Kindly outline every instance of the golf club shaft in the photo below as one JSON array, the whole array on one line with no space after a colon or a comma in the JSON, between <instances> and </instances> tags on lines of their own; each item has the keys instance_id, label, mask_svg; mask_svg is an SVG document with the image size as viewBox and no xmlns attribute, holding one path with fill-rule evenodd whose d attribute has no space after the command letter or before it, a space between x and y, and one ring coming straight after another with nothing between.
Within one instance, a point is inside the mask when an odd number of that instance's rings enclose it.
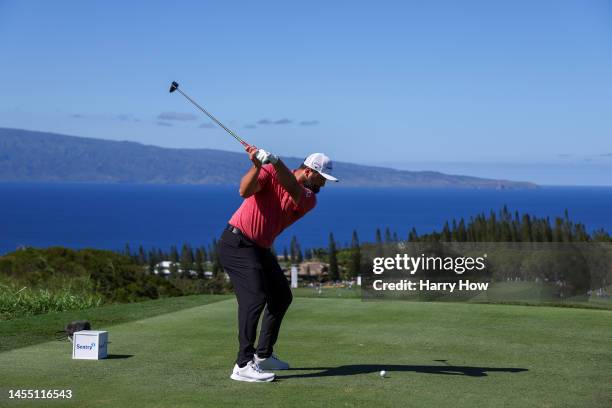
<instances>
[{"instance_id":1,"label":"golf club shaft","mask_svg":"<svg viewBox=\"0 0 612 408\"><path fill-rule=\"evenodd\" d=\"M231 135L245 147L251 146L247 143L232 131L224 125L211 114L207 111L201 106L187 95L179 88L177 86L176 91L180 92L183 96L198 108L206 115L212 120L226 131Z\"/></svg>"}]
</instances>

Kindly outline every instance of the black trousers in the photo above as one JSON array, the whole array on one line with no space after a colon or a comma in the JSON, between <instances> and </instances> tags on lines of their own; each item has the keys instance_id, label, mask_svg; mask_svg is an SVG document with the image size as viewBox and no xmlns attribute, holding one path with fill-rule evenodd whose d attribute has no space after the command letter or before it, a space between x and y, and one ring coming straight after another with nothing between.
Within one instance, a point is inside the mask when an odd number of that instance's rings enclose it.
<instances>
[{"instance_id":1,"label":"black trousers","mask_svg":"<svg viewBox=\"0 0 612 408\"><path fill-rule=\"evenodd\" d=\"M222 234L218 246L218 254L221 265L228 274L233 285L238 304L238 325L239 347L236 363L241 366L252 360L255 353L260 357L266 358L272 354L274 345L277 340L282 320L292 300L292 295L288 282L271 250L260 247L240 234L236 234L226 229ZM257 349L254 348L258 322L265 306L265 310L262 322Z\"/></svg>"}]
</instances>

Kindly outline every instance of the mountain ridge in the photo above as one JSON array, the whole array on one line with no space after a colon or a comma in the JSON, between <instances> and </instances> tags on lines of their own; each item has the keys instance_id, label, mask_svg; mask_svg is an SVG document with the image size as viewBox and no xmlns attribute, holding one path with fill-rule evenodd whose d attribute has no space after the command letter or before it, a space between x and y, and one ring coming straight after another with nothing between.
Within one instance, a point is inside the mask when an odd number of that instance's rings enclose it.
<instances>
[{"instance_id":1,"label":"mountain ridge","mask_svg":"<svg viewBox=\"0 0 612 408\"><path fill-rule=\"evenodd\" d=\"M55 133L6 128L0 128L0 182L96 182L119 183L171 184L236 185L249 166L249 162L243 153L204 148L200 149L168 148L128 141L117 141L66 135ZM441 187L503 189L527 189L538 188L536 184L528 182L481 178L472 176L450 175L434 171L411 171L334 161L334 174L342 181L337 185L351 187ZM281 157L289 168L297 168L303 159L292 157Z\"/></svg>"}]
</instances>

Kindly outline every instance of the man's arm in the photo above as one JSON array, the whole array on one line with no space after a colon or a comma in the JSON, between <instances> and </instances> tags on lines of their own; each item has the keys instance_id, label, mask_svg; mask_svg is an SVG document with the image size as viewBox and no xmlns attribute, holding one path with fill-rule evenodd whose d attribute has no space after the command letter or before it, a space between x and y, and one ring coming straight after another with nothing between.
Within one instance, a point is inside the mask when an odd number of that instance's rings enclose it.
<instances>
[{"instance_id":1,"label":"man's arm","mask_svg":"<svg viewBox=\"0 0 612 408\"><path fill-rule=\"evenodd\" d=\"M302 187L301 187L292 171L288 169L284 163L276 156L264 150L259 150L256 154L254 159L254 164L259 163L272 163L276 171L278 180L281 185L289 194L296 205L299 204L302 193Z\"/></svg>"},{"instance_id":2,"label":"man's arm","mask_svg":"<svg viewBox=\"0 0 612 408\"><path fill-rule=\"evenodd\" d=\"M261 190L261 187L258 182L258 176L262 165L260 161L255 157L258 149L254 146L249 146L245 149L249 155L250 160L253 162L253 165L242 178L240 183L239 192L241 197L246 198L251 196Z\"/></svg>"},{"instance_id":3,"label":"man's arm","mask_svg":"<svg viewBox=\"0 0 612 408\"><path fill-rule=\"evenodd\" d=\"M277 172L277 176L280 183L289 194L297 206L301 198L302 192L302 188L292 171L288 169L286 165L279 159L273 165Z\"/></svg>"}]
</instances>

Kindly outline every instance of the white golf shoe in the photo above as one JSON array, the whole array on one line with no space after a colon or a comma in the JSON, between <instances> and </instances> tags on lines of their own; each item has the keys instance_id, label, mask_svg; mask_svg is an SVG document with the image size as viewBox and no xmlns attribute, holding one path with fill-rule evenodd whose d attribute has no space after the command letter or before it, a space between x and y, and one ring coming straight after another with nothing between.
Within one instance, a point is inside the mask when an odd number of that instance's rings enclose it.
<instances>
[{"instance_id":1,"label":"white golf shoe","mask_svg":"<svg viewBox=\"0 0 612 408\"><path fill-rule=\"evenodd\" d=\"M269 357L264 359L265 358L259 358L256 353L254 357L254 361L258 364L261 369L266 370L286 370L290 368L288 363L279 359L278 357L273 354Z\"/></svg>"},{"instance_id":2,"label":"white golf shoe","mask_svg":"<svg viewBox=\"0 0 612 408\"><path fill-rule=\"evenodd\" d=\"M249 361L242 369L236 364L233 369L233 371L230 378L237 381L254 382L269 382L274 380L276 374L272 373L264 372L255 361Z\"/></svg>"}]
</instances>

